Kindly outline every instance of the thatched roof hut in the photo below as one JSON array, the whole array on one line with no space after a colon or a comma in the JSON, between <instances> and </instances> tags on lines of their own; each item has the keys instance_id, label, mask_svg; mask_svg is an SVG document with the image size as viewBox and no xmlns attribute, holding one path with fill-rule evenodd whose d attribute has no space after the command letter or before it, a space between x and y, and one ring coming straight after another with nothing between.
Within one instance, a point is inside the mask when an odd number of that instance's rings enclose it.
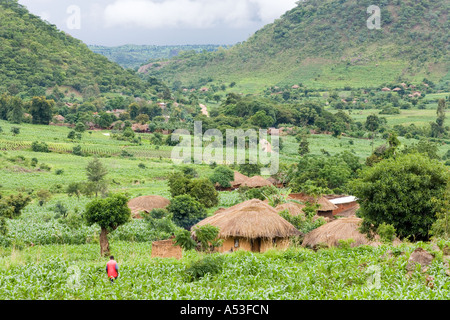
<instances>
[{"instance_id":1,"label":"thatched roof hut","mask_svg":"<svg viewBox=\"0 0 450 320\"><path fill-rule=\"evenodd\" d=\"M311 196L306 195L302 193L298 193L294 194L290 194L288 198L288 199L292 199L297 200L304 202L308 202L312 204L316 204L320 205L320 208L318 209L318 213L333 212L331 211L335 210L339 208L331 202L327 198L323 197L323 196L317 199Z\"/></svg>"},{"instance_id":2,"label":"thatched roof hut","mask_svg":"<svg viewBox=\"0 0 450 320\"><path fill-rule=\"evenodd\" d=\"M343 218L332 221L308 233L305 237L302 245L305 247L309 247L313 248L320 244L326 244L330 247L334 246L338 246L338 241L341 240L353 239L355 241L351 246L372 245L376 246L380 244L378 240L380 236L376 236L375 241L370 241L364 234L360 233L358 229L361 225L362 219L354 217L350 217L348 218Z\"/></svg>"},{"instance_id":3,"label":"thatched roof hut","mask_svg":"<svg viewBox=\"0 0 450 320\"><path fill-rule=\"evenodd\" d=\"M169 200L161 196L153 195L143 196L133 199L128 202L128 206L130 209L134 218L141 218L139 214L141 212L145 212L149 213L154 209L164 209L170 204Z\"/></svg>"},{"instance_id":4,"label":"thatched roof hut","mask_svg":"<svg viewBox=\"0 0 450 320\"><path fill-rule=\"evenodd\" d=\"M281 204L276 207L275 208L276 211L279 212L286 210L290 213L289 214L293 216L304 215L303 208L306 206L293 202L286 202L288 203Z\"/></svg>"},{"instance_id":5,"label":"thatched roof hut","mask_svg":"<svg viewBox=\"0 0 450 320\"><path fill-rule=\"evenodd\" d=\"M262 177L260 176L254 176L254 177L247 179L243 184L242 182L242 186L246 186L250 188L260 188L266 186L272 186L272 183L271 183Z\"/></svg>"},{"instance_id":6,"label":"thatched roof hut","mask_svg":"<svg viewBox=\"0 0 450 320\"><path fill-rule=\"evenodd\" d=\"M241 185L250 178L246 176L237 171L234 171L234 181L230 182L231 186L235 188L239 187Z\"/></svg>"},{"instance_id":7,"label":"thatched roof hut","mask_svg":"<svg viewBox=\"0 0 450 320\"><path fill-rule=\"evenodd\" d=\"M274 208L258 199L254 199L236 205L227 209L220 211L213 216L209 217L195 225L191 230L204 225L212 225L220 228L219 237L225 241L220 251L226 251L233 247L236 250L240 249L257 252L263 252L275 245L279 248L286 248L289 244L289 237L302 235L294 226L280 216Z\"/></svg>"}]
</instances>

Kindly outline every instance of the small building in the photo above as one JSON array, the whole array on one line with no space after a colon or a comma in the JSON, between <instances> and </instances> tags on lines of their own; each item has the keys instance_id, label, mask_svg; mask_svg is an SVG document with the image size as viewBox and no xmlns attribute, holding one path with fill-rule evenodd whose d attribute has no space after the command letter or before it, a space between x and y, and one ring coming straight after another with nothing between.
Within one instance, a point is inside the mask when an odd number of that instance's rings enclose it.
<instances>
[{"instance_id":1,"label":"small building","mask_svg":"<svg viewBox=\"0 0 450 320\"><path fill-rule=\"evenodd\" d=\"M342 212L355 207L358 206L357 199L356 197L352 196L347 196L343 197L340 197L328 200L338 208L333 211L333 215L336 215L341 213Z\"/></svg>"},{"instance_id":2,"label":"small building","mask_svg":"<svg viewBox=\"0 0 450 320\"><path fill-rule=\"evenodd\" d=\"M132 212L133 218L137 219L141 219L140 212L144 212L148 213L155 209L164 209L170 204L169 200L161 196L153 195L143 196L133 199L128 202L128 206Z\"/></svg>"},{"instance_id":3,"label":"small building","mask_svg":"<svg viewBox=\"0 0 450 320\"><path fill-rule=\"evenodd\" d=\"M276 207L275 208L276 211L279 212L287 210L291 216L304 216L303 208L305 208L305 205L300 204L293 202L288 202L281 204Z\"/></svg>"},{"instance_id":4,"label":"small building","mask_svg":"<svg viewBox=\"0 0 450 320\"><path fill-rule=\"evenodd\" d=\"M260 188L266 186L272 186L272 183L271 183L262 177L260 176L255 176L253 177L248 179L243 183L241 185L246 187L253 188Z\"/></svg>"},{"instance_id":5,"label":"small building","mask_svg":"<svg viewBox=\"0 0 450 320\"><path fill-rule=\"evenodd\" d=\"M300 236L301 232L297 230L294 226L280 216L274 208L260 200L253 199L248 201L241 203L227 209L222 209L213 216L209 217L192 227L192 232L195 236L195 228L206 225L211 225L219 228L219 238L224 240L222 247L218 248L218 252L224 252L242 250L256 252L264 252L271 248L284 249L288 248L290 241L290 237Z\"/></svg>"},{"instance_id":6,"label":"small building","mask_svg":"<svg viewBox=\"0 0 450 320\"><path fill-rule=\"evenodd\" d=\"M151 258L173 258L178 259L178 260L182 258L182 248L179 246L174 244L173 239L168 239L170 240L156 241L152 243Z\"/></svg>"},{"instance_id":7,"label":"small building","mask_svg":"<svg viewBox=\"0 0 450 320\"><path fill-rule=\"evenodd\" d=\"M325 244L331 247L339 246L339 240L344 240L353 239L355 242L350 245L353 247L363 245L370 245L377 246L380 244L379 239L379 235L375 237L374 241L369 240L366 235L359 232L359 228L363 220L355 217L350 217L348 218L341 218L328 223L306 234L302 244L305 247L314 248L321 244Z\"/></svg>"},{"instance_id":8,"label":"small building","mask_svg":"<svg viewBox=\"0 0 450 320\"><path fill-rule=\"evenodd\" d=\"M323 197L315 198L311 196L306 195L302 193L298 193L296 194L290 194L288 198L289 199L297 200L302 202L305 203L307 202L311 204L318 204L320 208L316 211L318 216L326 217L334 220L334 216L333 212L338 209L338 207L329 201L327 198Z\"/></svg>"}]
</instances>

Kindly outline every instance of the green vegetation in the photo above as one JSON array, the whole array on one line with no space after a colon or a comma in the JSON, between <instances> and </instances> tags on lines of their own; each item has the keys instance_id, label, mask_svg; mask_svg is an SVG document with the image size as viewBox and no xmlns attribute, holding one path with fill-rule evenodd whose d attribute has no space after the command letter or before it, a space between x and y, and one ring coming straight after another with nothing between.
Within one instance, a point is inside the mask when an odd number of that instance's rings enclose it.
<instances>
[{"instance_id":1,"label":"green vegetation","mask_svg":"<svg viewBox=\"0 0 450 320\"><path fill-rule=\"evenodd\" d=\"M234 92L257 93L270 86L291 86L301 84L309 88L346 88L378 87L391 82L398 81L399 77L415 83L427 78L436 83L441 82L442 88L448 87L449 60L446 54L448 43L446 35L449 25L448 19L438 20L448 11L448 5L444 0L434 1L425 0L415 1L381 1L376 4L381 8L382 30L368 30L366 21L369 16L366 12L367 8L373 4L370 0L358 1L309 0L299 2L297 7L285 13L281 18L259 30L246 41L236 45L227 50L220 48L217 52L196 54L182 54L169 60L156 61L146 70L150 75L158 77L171 83L182 83L186 88L203 86L236 84L230 89Z\"/></svg>"},{"instance_id":2,"label":"green vegetation","mask_svg":"<svg viewBox=\"0 0 450 320\"><path fill-rule=\"evenodd\" d=\"M142 65L150 60L169 58L176 56L183 52L188 51L201 52L206 51L210 52L215 51L220 47L217 45L184 45L162 46L138 45L126 45L114 47L109 47L94 45L88 45L89 49L96 53L100 54L106 57L111 61L120 65L124 68L137 70Z\"/></svg>"}]
</instances>

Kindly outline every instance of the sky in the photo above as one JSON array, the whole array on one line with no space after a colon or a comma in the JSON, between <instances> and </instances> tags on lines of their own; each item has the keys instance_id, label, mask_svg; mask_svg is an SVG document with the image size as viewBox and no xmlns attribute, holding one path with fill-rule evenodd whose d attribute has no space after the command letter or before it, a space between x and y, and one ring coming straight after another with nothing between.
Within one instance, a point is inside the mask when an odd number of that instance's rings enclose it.
<instances>
[{"instance_id":1,"label":"sky","mask_svg":"<svg viewBox=\"0 0 450 320\"><path fill-rule=\"evenodd\" d=\"M125 44L154 45L214 44L225 45L235 44L244 41L256 31L265 25L274 21L287 11L295 7L298 0L19 0L19 3L27 7L30 12L55 25L62 30L90 45L116 46Z\"/></svg>"}]
</instances>

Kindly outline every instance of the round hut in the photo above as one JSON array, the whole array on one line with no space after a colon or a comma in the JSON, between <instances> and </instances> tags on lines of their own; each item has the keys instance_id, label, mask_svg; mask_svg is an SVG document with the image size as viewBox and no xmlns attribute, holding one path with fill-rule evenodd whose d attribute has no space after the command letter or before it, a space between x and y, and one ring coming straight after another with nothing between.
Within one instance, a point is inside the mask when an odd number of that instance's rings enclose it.
<instances>
[{"instance_id":1,"label":"round hut","mask_svg":"<svg viewBox=\"0 0 450 320\"><path fill-rule=\"evenodd\" d=\"M223 210L193 226L191 230L195 234L195 228L209 224L220 228L219 237L224 240L223 246L218 249L220 252L242 250L257 252L264 252L271 248L286 249L289 245L289 237L302 235L292 224L291 224L280 216L274 208L258 199L254 199L236 205L227 209Z\"/></svg>"},{"instance_id":2,"label":"round hut","mask_svg":"<svg viewBox=\"0 0 450 320\"><path fill-rule=\"evenodd\" d=\"M234 171L234 181L230 182L231 185L233 189L240 187L245 181L249 179L250 178L246 176L237 171Z\"/></svg>"},{"instance_id":3,"label":"round hut","mask_svg":"<svg viewBox=\"0 0 450 320\"><path fill-rule=\"evenodd\" d=\"M143 196L133 199L128 202L128 206L132 212L133 218L139 219L143 218L138 213L143 212L149 213L154 209L164 209L170 204L169 200L161 196L153 195Z\"/></svg>"},{"instance_id":4,"label":"round hut","mask_svg":"<svg viewBox=\"0 0 450 320\"><path fill-rule=\"evenodd\" d=\"M332 219L334 219L334 214L333 212L339 208L331 202L327 198L323 197L324 196L318 198L318 199L311 196L306 195L302 193L297 193L295 194L290 194L288 198L288 199L297 200L303 202L308 202L312 204L317 204L321 207L317 210L317 215L320 216Z\"/></svg>"},{"instance_id":5,"label":"round hut","mask_svg":"<svg viewBox=\"0 0 450 320\"><path fill-rule=\"evenodd\" d=\"M275 208L276 211L279 212L286 210L288 211L291 216L296 216L300 215L304 216L303 208L306 206L304 205L293 202L287 202L282 204L281 204L276 207Z\"/></svg>"},{"instance_id":6,"label":"round hut","mask_svg":"<svg viewBox=\"0 0 450 320\"><path fill-rule=\"evenodd\" d=\"M254 176L254 177L247 179L243 184L242 182L242 186L245 186L251 188L260 188L266 186L272 186L272 183L271 183L262 177L260 176Z\"/></svg>"},{"instance_id":7,"label":"round hut","mask_svg":"<svg viewBox=\"0 0 450 320\"><path fill-rule=\"evenodd\" d=\"M321 244L327 244L329 247L338 246L340 240L352 239L355 241L351 246L353 247L363 245L371 245L376 246L380 244L379 240L379 236L376 236L374 241L370 241L367 236L359 232L359 228L363 219L352 217L348 218L341 218L328 223L306 234L302 246L307 247L314 248Z\"/></svg>"}]
</instances>

